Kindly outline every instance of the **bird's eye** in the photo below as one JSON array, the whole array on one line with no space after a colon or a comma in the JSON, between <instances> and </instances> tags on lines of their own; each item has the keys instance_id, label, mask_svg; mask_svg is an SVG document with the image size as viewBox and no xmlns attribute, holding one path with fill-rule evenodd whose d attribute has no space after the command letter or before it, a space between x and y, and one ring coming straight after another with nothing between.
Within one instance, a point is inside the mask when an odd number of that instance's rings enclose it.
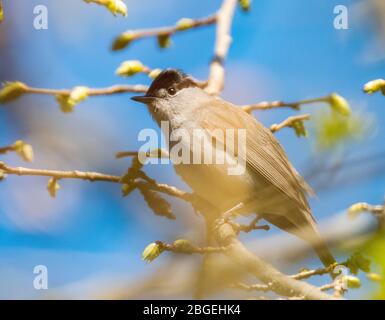
<instances>
[{"instance_id":1,"label":"bird's eye","mask_svg":"<svg viewBox=\"0 0 385 320\"><path fill-rule=\"evenodd\" d=\"M167 89L167 92L171 95L175 95L176 93L176 89L173 87L171 87Z\"/></svg>"}]
</instances>

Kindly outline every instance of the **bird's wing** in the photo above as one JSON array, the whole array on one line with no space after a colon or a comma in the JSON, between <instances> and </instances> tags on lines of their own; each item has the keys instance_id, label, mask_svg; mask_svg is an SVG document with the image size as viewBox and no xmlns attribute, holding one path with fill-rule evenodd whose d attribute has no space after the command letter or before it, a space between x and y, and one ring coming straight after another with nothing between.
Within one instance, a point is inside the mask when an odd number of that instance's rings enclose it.
<instances>
[{"instance_id":1,"label":"bird's wing","mask_svg":"<svg viewBox=\"0 0 385 320\"><path fill-rule=\"evenodd\" d=\"M274 190L294 201L298 207L310 213L309 206L305 195L307 191L303 180L292 166L289 161L282 147L270 131L266 128L254 118L238 107L219 99L218 99L208 105L202 106L196 113L196 119L200 122L203 127L213 129L226 129L230 128L247 130L246 139L246 164L258 178L263 177L267 185L273 187ZM223 145L226 142L222 141Z\"/></svg>"}]
</instances>

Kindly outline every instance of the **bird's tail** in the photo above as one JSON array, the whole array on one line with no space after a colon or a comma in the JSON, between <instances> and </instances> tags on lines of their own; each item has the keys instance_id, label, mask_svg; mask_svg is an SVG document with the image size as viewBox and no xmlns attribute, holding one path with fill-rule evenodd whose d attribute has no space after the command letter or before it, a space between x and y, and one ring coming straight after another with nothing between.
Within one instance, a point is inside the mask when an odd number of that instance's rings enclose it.
<instances>
[{"instance_id":1,"label":"bird's tail","mask_svg":"<svg viewBox=\"0 0 385 320\"><path fill-rule=\"evenodd\" d=\"M300 230L297 234L302 238L310 243L318 256L323 265L327 268L336 263L336 261L330 250L322 237L319 232L315 221L309 221L308 226L304 228L303 232ZM331 271L330 274L334 280L335 276Z\"/></svg>"},{"instance_id":2,"label":"bird's tail","mask_svg":"<svg viewBox=\"0 0 385 320\"><path fill-rule=\"evenodd\" d=\"M301 212L297 215L293 214L285 216L271 215L264 215L264 218L269 222L284 230L293 234L304 240L310 244L314 249L318 256L321 261L326 268L335 263L336 261L329 249L327 245L320 235L315 221L312 216L309 212L302 212L298 211ZM331 275L334 279L334 276L331 272ZM289 221L288 217L292 218Z\"/></svg>"},{"instance_id":3,"label":"bird's tail","mask_svg":"<svg viewBox=\"0 0 385 320\"><path fill-rule=\"evenodd\" d=\"M320 242L316 244L313 245L313 247L315 251L319 257L321 261L324 265L326 267L328 267L336 262L335 258L334 258L326 244L321 240L320 241Z\"/></svg>"}]
</instances>

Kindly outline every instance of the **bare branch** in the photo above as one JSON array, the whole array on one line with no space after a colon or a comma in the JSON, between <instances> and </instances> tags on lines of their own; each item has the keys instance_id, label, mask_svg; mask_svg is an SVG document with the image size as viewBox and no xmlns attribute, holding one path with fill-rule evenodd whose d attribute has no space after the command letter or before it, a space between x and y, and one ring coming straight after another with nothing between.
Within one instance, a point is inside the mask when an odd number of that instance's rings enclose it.
<instances>
[{"instance_id":1,"label":"bare branch","mask_svg":"<svg viewBox=\"0 0 385 320\"><path fill-rule=\"evenodd\" d=\"M112 94L129 93L127 92L136 93L143 93L148 91L148 87L144 85L114 85L109 87L103 88L89 88L87 92L89 96L112 95ZM71 93L71 89L57 89L35 88L27 86L24 93L40 94L53 95L68 95Z\"/></svg>"},{"instance_id":2,"label":"bare branch","mask_svg":"<svg viewBox=\"0 0 385 320\"><path fill-rule=\"evenodd\" d=\"M299 123L305 120L309 120L310 118L310 114L303 114L305 115L291 116L287 118L287 119L282 122L278 124L273 124L270 128L270 130L274 133L286 127L294 127L296 130L297 135L306 135L304 128L299 128L300 124ZM299 130L302 129L304 130Z\"/></svg>"},{"instance_id":3,"label":"bare branch","mask_svg":"<svg viewBox=\"0 0 385 320\"><path fill-rule=\"evenodd\" d=\"M309 278L316 275L324 275L329 273L333 271L334 269L338 264L333 264L328 267L324 268L320 268L312 270L305 270L297 274L291 276L293 279L300 280L308 279Z\"/></svg>"},{"instance_id":4,"label":"bare branch","mask_svg":"<svg viewBox=\"0 0 385 320\"><path fill-rule=\"evenodd\" d=\"M85 172L76 170L68 171L38 169L34 169L21 167L11 167L0 161L0 168L5 174L23 176L38 176L49 177L59 179L77 179L89 181L97 181L117 183L121 183L121 176L118 176L93 172ZM195 196L189 193L172 186L165 184L157 183L152 179L148 179L144 181L140 179L135 179L133 183L137 185L145 184L153 190L191 202L195 200Z\"/></svg>"},{"instance_id":5,"label":"bare branch","mask_svg":"<svg viewBox=\"0 0 385 320\"><path fill-rule=\"evenodd\" d=\"M256 104L246 105L242 107L244 111L250 113L255 110L267 110L281 108L290 108L294 110L299 110L301 105L308 104L310 104L322 102L328 102L330 97L328 96L324 96L326 97L320 97L318 98L301 100L296 102L292 102L276 101L270 102L264 101Z\"/></svg>"},{"instance_id":6,"label":"bare branch","mask_svg":"<svg viewBox=\"0 0 385 320\"><path fill-rule=\"evenodd\" d=\"M270 265L248 251L240 241L236 238L236 233L231 225L227 223L220 223L217 228L216 233L218 241L222 246L231 246L225 253L235 262L242 266L261 281L271 287L271 290L281 295L291 297L295 296L304 297L304 299L317 300L328 300L336 298L322 292L317 288L305 282L299 281L281 273Z\"/></svg>"},{"instance_id":7,"label":"bare branch","mask_svg":"<svg viewBox=\"0 0 385 320\"><path fill-rule=\"evenodd\" d=\"M196 19L185 19L185 22L189 21L183 25L183 20L181 20L173 26L156 28L137 30L129 30L119 35L114 41L112 48L114 50L120 50L125 48L132 42L140 39L152 37L165 37L170 36L176 33L205 26L211 25L217 22L217 15L215 14L210 16L202 18Z\"/></svg>"},{"instance_id":8,"label":"bare branch","mask_svg":"<svg viewBox=\"0 0 385 320\"><path fill-rule=\"evenodd\" d=\"M271 291L271 285L267 284L257 284L249 285L242 283L237 283L232 285L229 287L248 291L259 291L266 292Z\"/></svg>"},{"instance_id":9,"label":"bare branch","mask_svg":"<svg viewBox=\"0 0 385 320\"><path fill-rule=\"evenodd\" d=\"M169 158L169 154L167 150L165 149L155 149L145 152L145 157L152 158ZM139 152L137 151L119 151L121 152L117 152L115 156L119 159L121 158L130 157L137 157L139 156Z\"/></svg>"},{"instance_id":10,"label":"bare branch","mask_svg":"<svg viewBox=\"0 0 385 320\"><path fill-rule=\"evenodd\" d=\"M235 223L235 222L229 219L226 222L232 225L232 226L235 230L238 233L242 231L243 232L248 233L255 230L266 230L266 231L270 230L270 227L267 225L257 225L257 224L261 219L262 218L258 216L252 220L250 224L247 225Z\"/></svg>"},{"instance_id":11,"label":"bare branch","mask_svg":"<svg viewBox=\"0 0 385 320\"><path fill-rule=\"evenodd\" d=\"M0 170L2 170L7 174L22 176L41 176L50 177L58 179L78 179L92 181L103 181L110 182L119 183L120 179L120 176L116 176L94 172L84 172L75 170L71 171L46 170L44 169L35 169L20 167L11 167L0 161Z\"/></svg>"},{"instance_id":12,"label":"bare branch","mask_svg":"<svg viewBox=\"0 0 385 320\"><path fill-rule=\"evenodd\" d=\"M192 245L189 241L180 239L182 240L177 240L172 244L168 244L164 242L158 241L156 241L156 244L159 245L162 251L169 251L177 253L191 254L196 253L196 254L200 254L219 253L224 252L230 248L226 247L200 247Z\"/></svg>"},{"instance_id":13,"label":"bare branch","mask_svg":"<svg viewBox=\"0 0 385 320\"><path fill-rule=\"evenodd\" d=\"M208 83L206 90L208 93L217 95L223 90L224 84L225 71L224 66L224 61L227 55L232 39L230 34L231 30L232 21L235 9L237 5L238 0L224 0L221 7L217 13L217 17L216 40L213 59L211 63L209 76Z\"/></svg>"},{"instance_id":14,"label":"bare branch","mask_svg":"<svg viewBox=\"0 0 385 320\"><path fill-rule=\"evenodd\" d=\"M8 146L4 147L0 147L0 154L5 154L14 150L13 146Z\"/></svg>"}]
</instances>

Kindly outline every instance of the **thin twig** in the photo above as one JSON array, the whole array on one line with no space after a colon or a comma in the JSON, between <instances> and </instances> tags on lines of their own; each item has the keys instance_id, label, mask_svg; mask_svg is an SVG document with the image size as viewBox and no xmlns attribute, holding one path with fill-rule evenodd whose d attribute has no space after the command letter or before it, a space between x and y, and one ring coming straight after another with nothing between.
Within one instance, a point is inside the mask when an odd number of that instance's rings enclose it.
<instances>
[{"instance_id":1,"label":"thin twig","mask_svg":"<svg viewBox=\"0 0 385 320\"><path fill-rule=\"evenodd\" d=\"M12 146L8 146L4 147L0 147L0 154L5 154L14 150Z\"/></svg>"},{"instance_id":2,"label":"thin twig","mask_svg":"<svg viewBox=\"0 0 385 320\"><path fill-rule=\"evenodd\" d=\"M299 273L291 276L293 279L300 280L308 279L309 278L316 275L324 275L329 273L333 271L337 264L334 264L327 267L310 270L306 270Z\"/></svg>"},{"instance_id":3,"label":"thin twig","mask_svg":"<svg viewBox=\"0 0 385 320\"><path fill-rule=\"evenodd\" d=\"M99 181L117 183L121 183L121 176L112 175L94 172L87 172L75 170L69 171L50 170L40 169L35 169L20 167L11 167L0 161L0 168L5 174L23 176L34 176L51 177L57 179L77 179L89 181ZM148 179L144 181L140 179L135 179L133 183L139 185L145 183L153 190L175 197L185 200L190 202L194 200L194 196L173 186L168 185L155 182L153 179Z\"/></svg>"},{"instance_id":4,"label":"thin twig","mask_svg":"<svg viewBox=\"0 0 385 320\"><path fill-rule=\"evenodd\" d=\"M317 275L324 275L329 273L333 271L337 264L329 266L329 267L303 271L297 274L290 276L292 279L299 280L304 280ZM237 288L249 291L264 291L262 292L272 291L272 285L271 283L267 284L255 284L249 285L242 283L238 283L234 285L232 285L233 288ZM335 283L331 283L333 284L328 284L319 288L321 291L325 291L330 289L334 289L336 285Z\"/></svg>"},{"instance_id":5,"label":"thin twig","mask_svg":"<svg viewBox=\"0 0 385 320\"><path fill-rule=\"evenodd\" d=\"M321 97L317 98L301 100L302 101L292 102L276 101L270 102L264 101L256 104L246 105L242 107L244 111L250 113L255 110L267 110L279 108L290 108L294 110L299 110L301 105L308 104L323 102L327 102L329 98L329 96L324 96L326 97Z\"/></svg>"},{"instance_id":6,"label":"thin twig","mask_svg":"<svg viewBox=\"0 0 385 320\"><path fill-rule=\"evenodd\" d=\"M156 243L161 249L165 251L169 251L177 253L192 254L194 253L199 254L222 253L229 249L228 247L198 247L193 245L187 241L183 241L186 243L182 245L175 244L177 243L172 244L168 244L164 242L160 241L156 241Z\"/></svg>"},{"instance_id":7,"label":"thin twig","mask_svg":"<svg viewBox=\"0 0 385 320\"><path fill-rule=\"evenodd\" d=\"M335 288L335 284L333 283L329 283L331 284L326 284L318 288L322 291L326 291L331 290Z\"/></svg>"},{"instance_id":8,"label":"thin twig","mask_svg":"<svg viewBox=\"0 0 385 320\"><path fill-rule=\"evenodd\" d=\"M266 231L270 230L270 227L267 225L257 225L257 224L261 219L262 218L258 216L252 220L251 223L247 224L248 225L243 224L239 224L229 219L227 219L227 223L231 224L236 231L238 233L242 231L243 232L248 233L255 230L266 230Z\"/></svg>"},{"instance_id":9,"label":"thin twig","mask_svg":"<svg viewBox=\"0 0 385 320\"><path fill-rule=\"evenodd\" d=\"M291 116L289 117L280 123L278 124L273 124L270 128L270 130L274 133L286 127L292 127L295 122L300 121L309 120L310 118L310 114L303 114L305 115Z\"/></svg>"},{"instance_id":10,"label":"thin twig","mask_svg":"<svg viewBox=\"0 0 385 320\"><path fill-rule=\"evenodd\" d=\"M143 93L148 91L148 87L144 85L114 85L109 87L103 88L89 88L88 93L89 96L94 96L107 95L125 93L129 92L134 93ZM71 89L57 89L37 88L26 86L25 93L37 94L56 95L68 95L71 93Z\"/></svg>"},{"instance_id":11,"label":"thin twig","mask_svg":"<svg viewBox=\"0 0 385 320\"><path fill-rule=\"evenodd\" d=\"M155 149L142 153L148 158L169 158L169 154L167 150L165 149ZM115 156L117 159L129 157L137 157L139 156L139 152L137 151L119 151L121 152L117 152Z\"/></svg>"},{"instance_id":12,"label":"thin twig","mask_svg":"<svg viewBox=\"0 0 385 320\"><path fill-rule=\"evenodd\" d=\"M211 25L216 23L217 18L217 14L212 15L207 17L196 19L191 19L191 23L189 24L188 28L180 28L177 24L172 26L155 28L146 29L138 30L129 30L122 33L115 39L112 48L114 50L120 50L125 48L129 44L133 41L145 38L154 37L166 36L170 36L176 33L205 26Z\"/></svg>"}]
</instances>

